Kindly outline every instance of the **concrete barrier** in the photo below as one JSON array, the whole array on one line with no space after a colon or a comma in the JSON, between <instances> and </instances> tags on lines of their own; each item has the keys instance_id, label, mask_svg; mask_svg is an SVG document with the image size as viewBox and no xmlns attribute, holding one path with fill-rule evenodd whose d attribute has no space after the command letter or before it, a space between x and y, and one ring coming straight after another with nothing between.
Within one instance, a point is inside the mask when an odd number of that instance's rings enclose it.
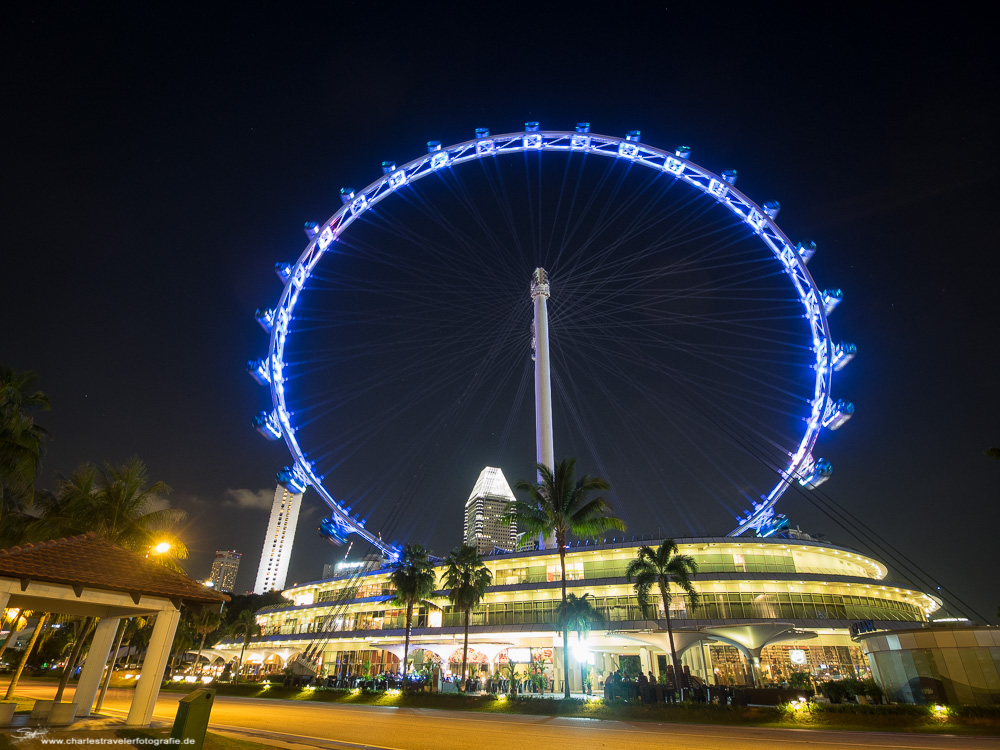
<instances>
[{"instance_id":1,"label":"concrete barrier","mask_svg":"<svg viewBox=\"0 0 1000 750\"><path fill-rule=\"evenodd\" d=\"M0 726L10 726L13 720L13 716L17 705L15 702L0 702Z\"/></svg>"},{"instance_id":2,"label":"concrete barrier","mask_svg":"<svg viewBox=\"0 0 1000 750\"><path fill-rule=\"evenodd\" d=\"M55 701L46 699L47 700L36 700L31 711L30 718L44 720L48 718Z\"/></svg>"},{"instance_id":3,"label":"concrete barrier","mask_svg":"<svg viewBox=\"0 0 1000 750\"><path fill-rule=\"evenodd\" d=\"M75 720L79 704L72 702L58 702L53 705L48 716L48 723L52 726L66 726L72 724Z\"/></svg>"}]
</instances>

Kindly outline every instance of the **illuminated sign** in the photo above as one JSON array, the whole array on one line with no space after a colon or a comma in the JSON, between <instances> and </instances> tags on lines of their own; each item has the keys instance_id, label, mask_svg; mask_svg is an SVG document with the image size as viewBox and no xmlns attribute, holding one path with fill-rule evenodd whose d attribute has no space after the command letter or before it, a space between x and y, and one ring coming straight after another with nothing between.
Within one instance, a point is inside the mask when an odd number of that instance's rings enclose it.
<instances>
[{"instance_id":1,"label":"illuminated sign","mask_svg":"<svg viewBox=\"0 0 1000 750\"><path fill-rule=\"evenodd\" d=\"M851 624L850 631L851 636L856 636L863 633L875 632L876 628L872 620L863 620Z\"/></svg>"}]
</instances>

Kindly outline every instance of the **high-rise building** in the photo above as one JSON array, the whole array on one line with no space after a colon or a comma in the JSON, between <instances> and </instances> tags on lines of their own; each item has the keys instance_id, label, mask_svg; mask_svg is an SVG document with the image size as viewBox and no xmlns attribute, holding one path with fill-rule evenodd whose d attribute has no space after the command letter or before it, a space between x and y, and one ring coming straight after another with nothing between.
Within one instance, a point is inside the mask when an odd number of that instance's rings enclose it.
<instances>
[{"instance_id":1,"label":"high-rise building","mask_svg":"<svg viewBox=\"0 0 1000 750\"><path fill-rule=\"evenodd\" d=\"M217 551L211 567L210 581L216 590L224 592L232 592L234 589L241 557L241 553L234 551Z\"/></svg>"},{"instance_id":2,"label":"high-rise building","mask_svg":"<svg viewBox=\"0 0 1000 750\"><path fill-rule=\"evenodd\" d=\"M284 588L301 504L302 493L293 494L280 485L276 489L270 517L253 593L260 594Z\"/></svg>"},{"instance_id":3,"label":"high-rise building","mask_svg":"<svg viewBox=\"0 0 1000 750\"><path fill-rule=\"evenodd\" d=\"M465 506L464 543L476 547L481 554L489 553L496 549L510 551L516 549L517 533L516 524L504 525L501 520L515 499L501 469L493 467L485 467L479 476Z\"/></svg>"}]
</instances>

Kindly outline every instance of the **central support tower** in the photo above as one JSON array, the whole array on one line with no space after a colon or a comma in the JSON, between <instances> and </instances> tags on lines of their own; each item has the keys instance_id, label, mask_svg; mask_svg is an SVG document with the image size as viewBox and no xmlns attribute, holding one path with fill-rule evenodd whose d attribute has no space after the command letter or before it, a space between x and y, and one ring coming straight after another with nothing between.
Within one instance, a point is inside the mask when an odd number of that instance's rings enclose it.
<instances>
[{"instance_id":1,"label":"central support tower","mask_svg":"<svg viewBox=\"0 0 1000 750\"><path fill-rule=\"evenodd\" d=\"M530 290L534 308L533 339L533 357L535 364L536 453L536 462L554 470L554 460L551 383L548 328L547 300L551 294L546 270L537 267L533 273ZM545 541L540 538L540 546Z\"/></svg>"}]
</instances>

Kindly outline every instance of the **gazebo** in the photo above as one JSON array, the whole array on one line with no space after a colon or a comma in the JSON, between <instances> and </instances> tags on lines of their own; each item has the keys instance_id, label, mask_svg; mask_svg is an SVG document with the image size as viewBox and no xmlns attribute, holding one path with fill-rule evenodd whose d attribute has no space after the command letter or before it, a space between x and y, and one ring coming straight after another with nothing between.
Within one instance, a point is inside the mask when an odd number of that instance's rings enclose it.
<instances>
[{"instance_id":1,"label":"gazebo","mask_svg":"<svg viewBox=\"0 0 1000 750\"><path fill-rule=\"evenodd\" d=\"M99 621L73 699L80 716L90 715L120 619L139 615L157 615L144 662L129 709L126 725L145 726L150 723L179 619L182 606L220 609L228 597L140 555L116 546L90 533L84 535L24 545L0 551L0 610L11 607L51 613L97 617Z\"/></svg>"}]
</instances>

